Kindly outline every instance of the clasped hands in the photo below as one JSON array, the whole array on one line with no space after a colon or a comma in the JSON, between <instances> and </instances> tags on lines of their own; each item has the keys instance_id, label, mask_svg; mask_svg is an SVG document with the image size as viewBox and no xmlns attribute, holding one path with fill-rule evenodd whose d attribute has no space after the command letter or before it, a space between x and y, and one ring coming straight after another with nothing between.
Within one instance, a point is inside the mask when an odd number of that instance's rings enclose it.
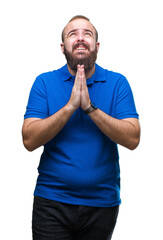
<instances>
[{"instance_id":1,"label":"clasped hands","mask_svg":"<svg viewBox=\"0 0 163 240\"><path fill-rule=\"evenodd\" d=\"M74 84L71 95L70 99L68 103L73 109L74 111L78 109L80 106L84 111L87 110L90 106L90 101L88 89L86 82L86 78L85 74L84 65L77 65L77 71Z\"/></svg>"}]
</instances>

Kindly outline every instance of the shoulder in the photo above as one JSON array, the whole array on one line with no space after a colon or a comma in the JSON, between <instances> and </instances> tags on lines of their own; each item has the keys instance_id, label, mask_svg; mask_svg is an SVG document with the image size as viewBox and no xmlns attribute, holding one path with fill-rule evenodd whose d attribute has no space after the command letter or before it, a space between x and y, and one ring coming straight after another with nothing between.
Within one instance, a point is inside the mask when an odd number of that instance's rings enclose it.
<instances>
[{"instance_id":1,"label":"shoulder","mask_svg":"<svg viewBox=\"0 0 163 240\"><path fill-rule=\"evenodd\" d=\"M45 81L50 80L57 76L58 70L55 70L51 71L42 73L35 78L39 81L42 81L40 80L47 82Z\"/></svg>"},{"instance_id":2,"label":"shoulder","mask_svg":"<svg viewBox=\"0 0 163 240\"><path fill-rule=\"evenodd\" d=\"M117 72L102 68L102 67L96 64L97 76L97 77L102 78L104 78L102 79L109 83L120 84L122 84L124 82L128 82L126 78L123 74Z\"/></svg>"},{"instance_id":3,"label":"shoulder","mask_svg":"<svg viewBox=\"0 0 163 240\"><path fill-rule=\"evenodd\" d=\"M60 81L60 72L62 72L62 70L64 67L61 68L56 70L54 70L42 73L36 77L35 84L38 85L43 85L47 86L52 83L54 84L54 82L56 83L59 79Z\"/></svg>"}]
</instances>

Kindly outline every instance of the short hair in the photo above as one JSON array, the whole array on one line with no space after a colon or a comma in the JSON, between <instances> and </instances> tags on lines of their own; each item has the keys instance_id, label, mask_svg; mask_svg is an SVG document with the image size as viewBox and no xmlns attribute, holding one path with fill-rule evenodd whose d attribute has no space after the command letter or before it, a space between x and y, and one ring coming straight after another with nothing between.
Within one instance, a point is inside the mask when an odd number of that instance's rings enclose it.
<instances>
[{"instance_id":1,"label":"short hair","mask_svg":"<svg viewBox=\"0 0 163 240\"><path fill-rule=\"evenodd\" d=\"M98 33L96 29L92 23L90 21L89 18L86 17L82 15L77 15L73 17L72 17L68 23L69 23L74 20L79 19L84 19L90 22L92 25L95 30L96 40L97 43L98 39ZM67 25L66 25L63 30L61 35L62 41L63 43L64 41L64 32Z\"/></svg>"}]
</instances>

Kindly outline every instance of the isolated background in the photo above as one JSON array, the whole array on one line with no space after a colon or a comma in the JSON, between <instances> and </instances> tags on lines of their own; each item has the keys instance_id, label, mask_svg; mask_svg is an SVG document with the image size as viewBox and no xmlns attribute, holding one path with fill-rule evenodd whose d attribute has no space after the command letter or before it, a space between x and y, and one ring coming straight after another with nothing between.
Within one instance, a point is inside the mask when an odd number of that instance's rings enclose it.
<instances>
[{"instance_id":1,"label":"isolated background","mask_svg":"<svg viewBox=\"0 0 163 240\"><path fill-rule=\"evenodd\" d=\"M33 193L37 176L37 168L42 148L30 153L23 147L21 135L21 127L30 89L37 75L44 72L53 70L65 65L65 59L60 49L60 35L63 28L71 17L77 14L82 14L89 17L98 30L99 34L100 48L97 63L103 67L113 71L119 72L126 76L132 88L140 120L142 131L140 146L134 151L130 151L120 146L121 182L122 186L121 195L122 203L116 228L112 240L144 240L163 239L162 225L163 221L163 158L162 154L163 114L163 95L162 91L163 73L163 36L162 32L163 26L162 1L156 0L112 0L88 1L64 0L60 1L50 0L17 0L11 1L7 0L0 3L0 80L0 144L1 148L0 169L0 215L1 223L0 238L4 240L13 239L22 240L31 240L31 224Z\"/></svg>"}]
</instances>

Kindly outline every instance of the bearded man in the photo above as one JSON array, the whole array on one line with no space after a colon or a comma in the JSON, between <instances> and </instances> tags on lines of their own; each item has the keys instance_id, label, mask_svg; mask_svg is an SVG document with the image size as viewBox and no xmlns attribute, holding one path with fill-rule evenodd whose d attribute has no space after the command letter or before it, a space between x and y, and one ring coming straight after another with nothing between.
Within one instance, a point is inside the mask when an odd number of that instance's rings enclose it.
<instances>
[{"instance_id":1,"label":"bearded man","mask_svg":"<svg viewBox=\"0 0 163 240\"><path fill-rule=\"evenodd\" d=\"M27 107L22 131L23 137L23 142L28 151L32 151L41 146L44 146L38 169L39 173L36 186L34 193L33 216L32 222L33 236L33 240L107 240L111 239L118 215L119 206L121 202L120 195L120 174L117 144L121 145L132 150L138 146L140 137L140 127L132 92L128 82L123 75L106 70L95 63L99 49L98 34L96 29L86 17L80 15L72 18L62 32L62 40L61 49L67 60L67 64L61 68L57 70L39 75L36 79L31 90Z\"/></svg>"}]
</instances>

